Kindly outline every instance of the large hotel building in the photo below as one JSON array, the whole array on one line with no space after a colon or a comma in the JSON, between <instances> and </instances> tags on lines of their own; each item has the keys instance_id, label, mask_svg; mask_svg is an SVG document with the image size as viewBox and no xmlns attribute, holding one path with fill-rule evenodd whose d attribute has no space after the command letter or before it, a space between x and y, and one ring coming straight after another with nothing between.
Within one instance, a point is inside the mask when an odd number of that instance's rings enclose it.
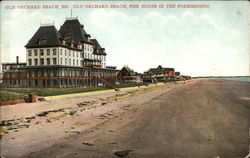
<instances>
[{"instance_id":1,"label":"large hotel building","mask_svg":"<svg viewBox=\"0 0 250 158\"><path fill-rule=\"evenodd\" d=\"M78 18L67 18L63 25L62 25L58 31L53 24L42 24L40 27L26 45L26 63L19 63L18 58L17 59L17 63L6 63L2 64L3 74L3 81L2 85L8 87L64 87L87 86L95 86L100 83L105 84L114 83L117 79L117 72L116 67L106 66L106 53L99 43L96 39L92 39L90 35L84 30L84 26L78 21Z\"/></svg>"}]
</instances>

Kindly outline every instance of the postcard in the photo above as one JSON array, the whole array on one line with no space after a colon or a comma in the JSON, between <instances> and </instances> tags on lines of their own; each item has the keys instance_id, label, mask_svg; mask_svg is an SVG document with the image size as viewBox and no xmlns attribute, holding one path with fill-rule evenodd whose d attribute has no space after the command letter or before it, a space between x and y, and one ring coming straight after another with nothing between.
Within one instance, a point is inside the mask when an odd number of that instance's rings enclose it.
<instances>
[{"instance_id":1,"label":"postcard","mask_svg":"<svg viewBox=\"0 0 250 158\"><path fill-rule=\"evenodd\" d=\"M249 140L250 62L249 1L111 1L96 1L1 1L0 51L0 141L1 145L0 156L5 158L14 157L43 157L96 158L127 157L140 158L145 157L152 158L156 157L187 158L249 158Z\"/></svg>"}]
</instances>

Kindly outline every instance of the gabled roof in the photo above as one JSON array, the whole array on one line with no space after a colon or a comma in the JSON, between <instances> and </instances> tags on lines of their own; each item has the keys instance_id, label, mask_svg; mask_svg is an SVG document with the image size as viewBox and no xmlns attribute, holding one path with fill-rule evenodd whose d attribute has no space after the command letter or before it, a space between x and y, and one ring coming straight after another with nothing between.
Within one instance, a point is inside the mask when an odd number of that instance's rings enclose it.
<instances>
[{"instance_id":1,"label":"gabled roof","mask_svg":"<svg viewBox=\"0 0 250 158\"><path fill-rule=\"evenodd\" d=\"M163 68L160 64L157 68L158 69L162 69Z\"/></svg>"},{"instance_id":2,"label":"gabled roof","mask_svg":"<svg viewBox=\"0 0 250 158\"><path fill-rule=\"evenodd\" d=\"M55 27L56 26L41 26L36 32L33 36L25 46L27 48L43 47L56 46L62 45L61 39L62 39L61 35L60 34Z\"/></svg>"},{"instance_id":3,"label":"gabled roof","mask_svg":"<svg viewBox=\"0 0 250 158\"><path fill-rule=\"evenodd\" d=\"M134 72L134 70L133 70L127 66L122 67L125 69L130 73Z\"/></svg>"},{"instance_id":4,"label":"gabled roof","mask_svg":"<svg viewBox=\"0 0 250 158\"><path fill-rule=\"evenodd\" d=\"M68 42L72 42L73 41L77 43L80 42L88 42L88 38L86 37L90 37L83 28L85 27L79 23L78 19L67 19L61 27L59 31L64 39L64 37L69 37L65 40Z\"/></svg>"},{"instance_id":5,"label":"gabled roof","mask_svg":"<svg viewBox=\"0 0 250 158\"><path fill-rule=\"evenodd\" d=\"M164 71L174 71L174 68L164 68L160 65L156 68L150 68L149 71L159 71L157 72Z\"/></svg>"},{"instance_id":6,"label":"gabled roof","mask_svg":"<svg viewBox=\"0 0 250 158\"><path fill-rule=\"evenodd\" d=\"M156 68L151 68L146 72L143 73L146 75L161 74L166 72L175 71L175 69L173 68L165 68L160 65Z\"/></svg>"},{"instance_id":7,"label":"gabled roof","mask_svg":"<svg viewBox=\"0 0 250 158\"><path fill-rule=\"evenodd\" d=\"M137 72L133 72L135 71L133 70L127 66L125 66L119 71L126 71L129 75L130 76L135 76L139 74Z\"/></svg>"},{"instance_id":8,"label":"gabled roof","mask_svg":"<svg viewBox=\"0 0 250 158\"><path fill-rule=\"evenodd\" d=\"M98 51L97 50L97 54L107 55L105 51L105 48L102 48L98 41L95 39L90 39L91 42Z\"/></svg>"}]
</instances>

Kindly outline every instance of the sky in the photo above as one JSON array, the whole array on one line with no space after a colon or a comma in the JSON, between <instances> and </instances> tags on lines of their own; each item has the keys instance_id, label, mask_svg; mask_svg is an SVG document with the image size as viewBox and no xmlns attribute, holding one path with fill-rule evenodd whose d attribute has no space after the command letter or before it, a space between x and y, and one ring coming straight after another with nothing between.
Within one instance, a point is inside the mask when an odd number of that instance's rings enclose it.
<instances>
[{"instance_id":1,"label":"sky","mask_svg":"<svg viewBox=\"0 0 250 158\"><path fill-rule=\"evenodd\" d=\"M27 2L23 1L5 1L1 3L1 53L0 62L15 62L16 56L19 56L21 62L26 62L25 44L29 41L40 26L40 23L49 23L53 22L58 31L66 18L71 16L71 8L73 17L77 16L79 21L84 25L84 29L106 49L107 54L107 65L117 66L120 70L125 64L137 72L143 72L160 65L164 67L173 67L176 71L180 71L182 75L201 76L243 76L250 75L249 34L249 2L245 1L193 1L189 2L185 1L181 2L173 1L125 1L121 2L109 1L57 1L53 2L45 1L31 1ZM50 9L17 9L17 6L23 5L68 5L68 8ZM88 4L102 4L109 5L114 4L121 5L127 5L127 8L85 8ZM208 8L165 8L170 4L180 5L193 4L199 4L208 5ZM139 4L140 6L148 4L159 5L164 5L164 8L128 8L133 4ZM76 5L85 7L83 8L75 8ZM16 9L8 9L14 6Z\"/></svg>"}]
</instances>

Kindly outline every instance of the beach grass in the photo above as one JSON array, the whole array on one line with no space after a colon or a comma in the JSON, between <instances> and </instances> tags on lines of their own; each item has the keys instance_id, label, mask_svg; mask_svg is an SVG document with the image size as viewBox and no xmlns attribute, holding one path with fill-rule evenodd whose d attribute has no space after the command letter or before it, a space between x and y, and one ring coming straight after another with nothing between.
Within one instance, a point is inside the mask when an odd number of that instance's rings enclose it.
<instances>
[{"instance_id":1,"label":"beach grass","mask_svg":"<svg viewBox=\"0 0 250 158\"><path fill-rule=\"evenodd\" d=\"M22 96L30 93L33 94L40 96L54 96L59 95L70 94L79 93L96 91L105 90L109 89L109 88L97 86L91 86L87 87L81 87L63 88L3 88L0 90L1 98L4 100L9 100L18 99ZM146 83L123 83L123 84L116 85L117 88L136 87L141 86L147 86L150 84Z\"/></svg>"},{"instance_id":2,"label":"beach grass","mask_svg":"<svg viewBox=\"0 0 250 158\"><path fill-rule=\"evenodd\" d=\"M91 87L81 87L63 88L2 88L0 92L4 92L9 94L9 92L19 93L24 94L29 94L27 93L35 94L39 96L51 96L67 94L79 93L86 92L96 91L101 90L106 90L110 88L93 86ZM146 86L149 84L147 83L127 83L125 84L120 84L115 87L120 88L131 87L142 86Z\"/></svg>"},{"instance_id":3,"label":"beach grass","mask_svg":"<svg viewBox=\"0 0 250 158\"><path fill-rule=\"evenodd\" d=\"M4 88L0 91L14 92L17 93L25 94L32 93L30 94L35 94L39 96L51 96L67 94L79 93L86 92L96 91L101 90L105 90L109 88L101 87L74 87L72 88Z\"/></svg>"},{"instance_id":4,"label":"beach grass","mask_svg":"<svg viewBox=\"0 0 250 158\"><path fill-rule=\"evenodd\" d=\"M148 83L140 82L138 83L125 83L117 85L116 86L117 88L121 88L132 87L143 86L147 86L150 84Z\"/></svg>"},{"instance_id":5,"label":"beach grass","mask_svg":"<svg viewBox=\"0 0 250 158\"><path fill-rule=\"evenodd\" d=\"M23 99L24 97L25 96L21 94L17 94L10 92L6 91L2 91L1 89L0 94L0 101L14 100L19 99Z\"/></svg>"}]
</instances>

